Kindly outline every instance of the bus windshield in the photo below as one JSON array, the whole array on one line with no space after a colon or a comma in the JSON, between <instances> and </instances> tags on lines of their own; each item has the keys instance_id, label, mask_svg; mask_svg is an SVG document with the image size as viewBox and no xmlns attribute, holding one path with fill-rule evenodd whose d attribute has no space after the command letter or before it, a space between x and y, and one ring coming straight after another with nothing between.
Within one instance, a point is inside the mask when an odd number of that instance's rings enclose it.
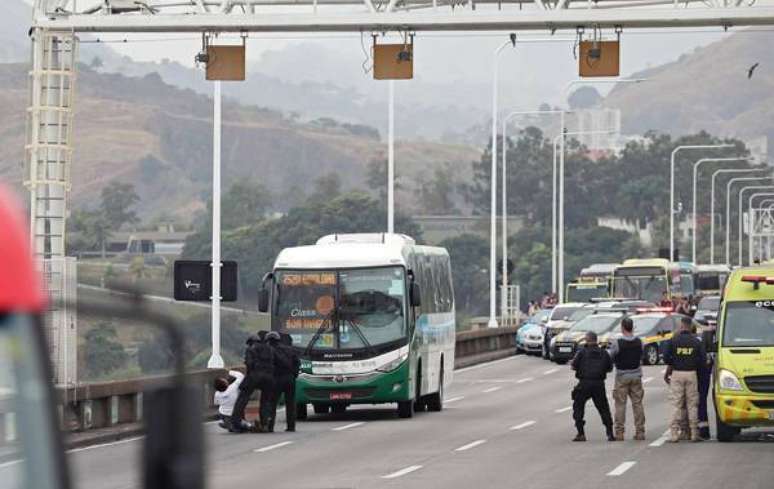
<instances>
[{"instance_id":1,"label":"bus windshield","mask_svg":"<svg viewBox=\"0 0 774 489\"><path fill-rule=\"evenodd\" d=\"M330 350L353 349L369 349L377 345L394 342L407 336L404 306L405 284L403 267L382 267L382 268L316 271L276 271L277 287L273 318L273 328L290 335L295 346L304 349L308 348Z\"/></svg>"},{"instance_id":2,"label":"bus windshield","mask_svg":"<svg viewBox=\"0 0 774 489\"><path fill-rule=\"evenodd\" d=\"M722 289L721 278L720 273L706 272L699 272L696 277L696 289L701 290L705 290L716 291Z\"/></svg>"},{"instance_id":3,"label":"bus windshield","mask_svg":"<svg viewBox=\"0 0 774 489\"><path fill-rule=\"evenodd\" d=\"M589 302L593 299L607 297L608 295L608 286L606 283L586 284L570 284L568 287L566 300L569 302Z\"/></svg>"},{"instance_id":4,"label":"bus windshield","mask_svg":"<svg viewBox=\"0 0 774 489\"><path fill-rule=\"evenodd\" d=\"M619 298L628 298L639 299L658 304L661 300L664 293L668 292L668 286L666 272L662 269L654 268L652 272L646 273L644 271L634 274L629 274L627 270L616 271L616 275L613 280L613 296Z\"/></svg>"},{"instance_id":5,"label":"bus windshield","mask_svg":"<svg viewBox=\"0 0 774 489\"><path fill-rule=\"evenodd\" d=\"M725 319L723 325L723 346L739 347L750 346L758 347L767 346L774 346L774 305L769 301L752 301L748 302L731 302L727 304L725 311Z\"/></svg>"}]
</instances>

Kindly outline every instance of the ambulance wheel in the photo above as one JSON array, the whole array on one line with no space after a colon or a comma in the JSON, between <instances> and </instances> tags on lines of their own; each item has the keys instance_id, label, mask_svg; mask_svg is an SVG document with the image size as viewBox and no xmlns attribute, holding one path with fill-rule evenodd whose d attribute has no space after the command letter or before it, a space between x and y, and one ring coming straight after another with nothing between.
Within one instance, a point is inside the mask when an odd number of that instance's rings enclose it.
<instances>
[{"instance_id":1,"label":"ambulance wheel","mask_svg":"<svg viewBox=\"0 0 774 489\"><path fill-rule=\"evenodd\" d=\"M296 406L296 414L297 420L305 420L308 418L308 414L307 405L306 403L298 403Z\"/></svg>"},{"instance_id":2,"label":"ambulance wheel","mask_svg":"<svg viewBox=\"0 0 774 489\"><path fill-rule=\"evenodd\" d=\"M723 422L716 416L716 424L717 440L720 442L728 442L733 441L734 437L740 433L741 429L729 425Z\"/></svg>"},{"instance_id":3,"label":"ambulance wheel","mask_svg":"<svg viewBox=\"0 0 774 489\"><path fill-rule=\"evenodd\" d=\"M646 346L643 357L643 363L646 365L657 365L659 358L659 352L657 346L653 344Z\"/></svg>"},{"instance_id":4,"label":"ambulance wheel","mask_svg":"<svg viewBox=\"0 0 774 489\"><path fill-rule=\"evenodd\" d=\"M317 414L328 414L330 411L331 406L327 404L315 403L313 405L313 409L316 415Z\"/></svg>"}]
</instances>

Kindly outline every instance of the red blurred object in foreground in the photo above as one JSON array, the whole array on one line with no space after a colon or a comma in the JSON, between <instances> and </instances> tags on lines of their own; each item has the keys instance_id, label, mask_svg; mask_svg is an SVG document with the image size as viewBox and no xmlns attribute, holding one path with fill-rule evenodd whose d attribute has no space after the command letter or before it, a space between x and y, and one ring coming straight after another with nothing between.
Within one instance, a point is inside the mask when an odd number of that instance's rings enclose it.
<instances>
[{"instance_id":1,"label":"red blurred object in foreground","mask_svg":"<svg viewBox=\"0 0 774 489\"><path fill-rule=\"evenodd\" d=\"M8 189L0 184L0 312L24 312L31 313L42 312L46 303L46 299L41 279L32 257L28 232L28 228L23 217L23 211L21 207Z\"/></svg>"}]
</instances>

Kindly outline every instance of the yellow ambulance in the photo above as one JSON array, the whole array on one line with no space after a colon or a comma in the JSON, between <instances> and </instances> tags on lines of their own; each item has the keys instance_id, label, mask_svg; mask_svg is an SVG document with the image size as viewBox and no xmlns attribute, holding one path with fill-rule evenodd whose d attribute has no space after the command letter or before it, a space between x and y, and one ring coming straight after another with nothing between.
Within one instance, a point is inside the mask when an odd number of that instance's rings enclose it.
<instances>
[{"instance_id":1,"label":"yellow ambulance","mask_svg":"<svg viewBox=\"0 0 774 489\"><path fill-rule=\"evenodd\" d=\"M719 441L731 441L743 428L760 427L774 427L774 265L736 269L730 276L724 291L715 342L717 353L714 381L714 400L717 417L717 437Z\"/></svg>"}]
</instances>

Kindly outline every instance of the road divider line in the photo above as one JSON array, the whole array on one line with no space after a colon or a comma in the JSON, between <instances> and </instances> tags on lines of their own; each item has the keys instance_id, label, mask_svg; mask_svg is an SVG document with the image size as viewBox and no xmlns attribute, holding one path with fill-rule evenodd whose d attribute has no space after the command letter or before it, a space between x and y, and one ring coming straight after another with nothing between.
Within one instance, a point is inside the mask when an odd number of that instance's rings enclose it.
<instances>
[{"instance_id":1,"label":"road divider line","mask_svg":"<svg viewBox=\"0 0 774 489\"><path fill-rule=\"evenodd\" d=\"M648 445L651 447L659 447L663 445L668 439L670 435L670 431L668 430L662 434L663 435Z\"/></svg>"},{"instance_id":2,"label":"road divider line","mask_svg":"<svg viewBox=\"0 0 774 489\"><path fill-rule=\"evenodd\" d=\"M478 439L480 440L477 440L457 448L457 449L454 450L458 452L466 451L480 445L484 444L488 440L482 439Z\"/></svg>"},{"instance_id":3,"label":"road divider line","mask_svg":"<svg viewBox=\"0 0 774 489\"><path fill-rule=\"evenodd\" d=\"M549 375L559 371L559 369L557 368L553 368L549 370L544 372L543 375Z\"/></svg>"},{"instance_id":4,"label":"road divider line","mask_svg":"<svg viewBox=\"0 0 774 489\"><path fill-rule=\"evenodd\" d=\"M461 400L465 398L465 396L456 396L458 397L454 397L447 399L446 398L443 402L447 404L456 402Z\"/></svg>"},{"instance_id":5,"label":"road divider line","mask_svg":"<svg viewBox=\"0 0 774 489\"><path fill-rule=\"evenodd\" d=\"M94 445L78 448L67 450L67 453L74 453L100 448L125 444L140 440L145 437L141 436L138 436L112 442Z\"/></svg>"},{"instance_id":6,"label":"road divider line","mask_svg":"<svg viewBox=\"0 0 774 489\"><path fill-rule=\"evenodd\" d=\"M568 406L566 407L554 410L554 412L558 414L570 411L571 409L572 411L572 406Z\"/></svg>"},{"instance_id":7,"label":"road divider line","mask_svg":"<svg viewBox=\"0 0 774 489\"><path fill-rule=\"evenodd\" d=\"M532 377L526 377L528 378L524 378L517 381L517 384L519 384L532 381L535 379Z\"/></svg>"},{"instance_id":8,"label":"road divider line","mask_svg":"<svg viewBox=\"0 0 774 489\"><path fill-rule=\"evenodd\" d=\"M512 431L520 430L536 424L536 421L532 420L530 420L517 425L511 427L509 430Z\"/></svg>"},{"instance_id":9,"label":"road divider line","mask_svg":"<svg viewBox=\"0 0 774 489\"><path fill-rule=\"evenodd\" d=\"M361 426L365 424L365 422L354 422L356 423L352 423L334 428L333 427L332 431L343 431L348 429L357 427Z\"/></svg>"},{"instance_id":10,"label":"road divider line","mask_svg":"<svg viewBox=\"0 0 774 489\"><path fill-rule=\"evenodd\" d=\"M644 384L646 384L652 381L653 379L653 377L647 377L642 380L643 385Z\"/></svg>"},{"instance_id":11,"label":"road divider line","mask_svg":"<svg viewBox=\"0 0 774 489\"><path fill-rule=\"evenodd\" d=\"M622 463L611 471L607 473L607 476L619 476L623 474L633 467L638 462L632 461L628 461Z\"/></svg>"},{"instance_id":12,"label":"road divider line","mask_svg":"<svg viewBox=\"0 0 774 489\"><path fill-rule=\"evenodd\" d=\"M493 386L495 387L491 387L482 391L484 393L489 393L497 391L501 389L503 387L499 386Z\"/></svg>"},{"instance_id":13,"label":"road divider line","mask_svg":"<svg viewBox=\"0 0 774 489\"><path fill-rule=\"evenodd\" d=\"M400 477L421 469L424 466L420 465L413 465L389 474L381 476L381 478L386 479L392 479Z\"/></svg>"},{"instance_id":14,"label":"road divider line","mask_svg":"<svg viewBox=\"0 0 774 489\"><path fill-rule=\"evenodd\" d=\"M285 441L275 444L271 445L257 449L253 451L257 453L262 453L266 452L289 445L293 443L292 441Z\"/></svg>"},{"instance_id":15,"label":"road divider line","mask_svg":"<svg viewBox=\"0 0 774 489\"><path fill-rule=\"evenodd\" d=\"M459 369L454 370L455 374L460 373L466 372L497 365L501 363L507 362L515 359L524 358L520 356L513 355L502 359L492 361L466 367Z\"/></svg>"}]
</instances>

